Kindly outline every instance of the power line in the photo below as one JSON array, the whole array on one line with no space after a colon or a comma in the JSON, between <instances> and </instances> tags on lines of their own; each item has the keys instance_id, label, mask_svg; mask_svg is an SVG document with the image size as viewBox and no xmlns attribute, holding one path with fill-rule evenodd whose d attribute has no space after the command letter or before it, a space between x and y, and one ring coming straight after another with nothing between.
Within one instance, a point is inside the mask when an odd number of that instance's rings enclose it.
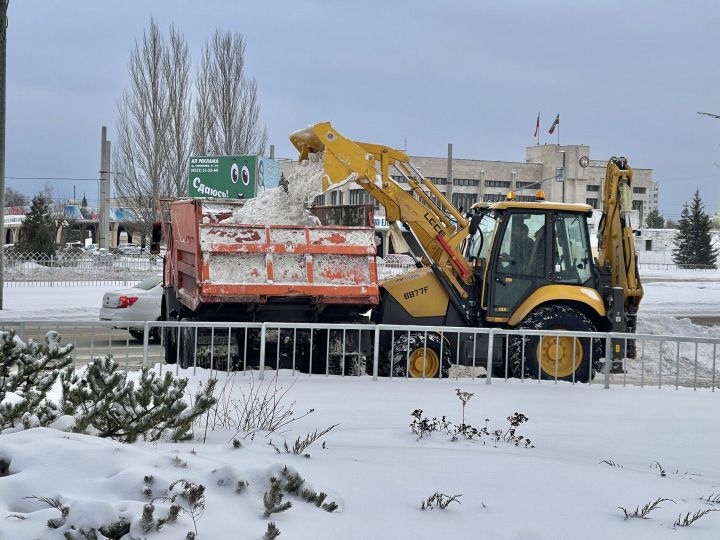
<instances>
[{"instance_id":1,"label":"power line","mask_svg":"<svg viewBox=\"0 0 720 540\"><path fill-rule=\"evenodd\" d=\"M22 180L59 180L82 181L92 181L96 182L100 180L100 178L84 178L62 177L24 177L6 176L5 179Z\"/></svg>"}]
</instances>

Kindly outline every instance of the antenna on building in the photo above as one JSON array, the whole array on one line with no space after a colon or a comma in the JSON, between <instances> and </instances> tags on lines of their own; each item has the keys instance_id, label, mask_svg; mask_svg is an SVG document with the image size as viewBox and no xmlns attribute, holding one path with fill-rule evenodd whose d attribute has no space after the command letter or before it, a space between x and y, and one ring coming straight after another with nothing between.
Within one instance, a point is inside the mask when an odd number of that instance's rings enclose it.
<instances>
[{"instance_id":1,"label":"antenna on building","mask_svg":"<svg viewBox=\"0 0 720 540\"><path fill-rule=\"evenodd\" d=\"M404 139L404 152L407 152L407 136L405 136Z\"/></svg>"}]
</instances>

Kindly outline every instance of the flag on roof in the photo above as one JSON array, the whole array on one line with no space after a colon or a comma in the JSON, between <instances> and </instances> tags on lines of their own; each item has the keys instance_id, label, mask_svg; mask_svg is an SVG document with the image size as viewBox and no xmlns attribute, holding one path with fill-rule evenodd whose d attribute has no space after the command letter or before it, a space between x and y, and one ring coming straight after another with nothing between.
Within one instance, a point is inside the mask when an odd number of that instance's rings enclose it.
<instances>
[{"instance_id":1,"label":"flag on roof","mask_svg":"<svg viewBox=\"0 0 720 540\"><path fill-rule=\"evenodd\" d=\"M555 119L549 129L549 134L553 134L557 126L559 125L560 121L559 115L558 113Z\"/></svg>"}]
</instances>

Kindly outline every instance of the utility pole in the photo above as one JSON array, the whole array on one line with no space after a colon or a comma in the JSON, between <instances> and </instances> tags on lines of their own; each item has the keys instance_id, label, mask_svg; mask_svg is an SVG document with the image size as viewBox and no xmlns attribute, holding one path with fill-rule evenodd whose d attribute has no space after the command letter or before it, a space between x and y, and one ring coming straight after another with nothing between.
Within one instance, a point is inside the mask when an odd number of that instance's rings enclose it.
<instances>
[{"instance_id":1,"label":"utility pole","mask_svg":"<svg viewBox=\"0 0 720 540\"><path fill-rule=\"evenodd\" d=\"M110 170L110 143L107 139L107 130L106 126L102 126L101 133L101 150L100 177L99 204L98 243L101 248L109 249L109 218Z\"/></svg>"},{"instance_id":2,"label":"utility pole","mask_svg":"<svg viewBox=\"0 0 720 540\"><path fill-rule=\"evenodd\" d=\"M448 143L448 148L447 171L447 178L446 197L452 205L453 191L453 162L452 147L452 143Z\"/></svg>"},{"instance_id":3,"label":"utility pole","mask_svg":"<svg viewBox=\"0 0 720 540\"><path fill-rule=\"evenodd\" d=\"M270 144L270 153L269 157L270 159L274 159L275 157L275 145Z\"/></svg>"},{"instance_id":4,"label":"utility pole","mask_svg":"<svg viewBox=\"0 0 720 540\"><path fill-rule=\"evenodd\" d=\"M6 56L7 28L8 24L7 13L9 0L0 0L0 103L0 310L3 310L4 270L5 223L5 133L6 93Z\"/></svg>"}]
</instances>

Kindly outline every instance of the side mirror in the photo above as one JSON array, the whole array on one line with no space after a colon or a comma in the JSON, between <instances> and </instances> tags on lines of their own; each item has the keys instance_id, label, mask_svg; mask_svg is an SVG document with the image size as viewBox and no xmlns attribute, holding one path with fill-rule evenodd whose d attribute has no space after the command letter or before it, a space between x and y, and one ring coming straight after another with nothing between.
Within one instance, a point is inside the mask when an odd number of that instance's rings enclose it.
<instances>
[{"instance_id":1,"label":"side mirror","mask_svg":"<svg viewBox=\"0 0 720 540\"><path fill-rule=\"evenodd\" d=\"M160 243L162 239L162 226L160 222L156 222L152 224L151 239L150 253L157 256L160 252Z\"/></svg>"}]
</instances>

